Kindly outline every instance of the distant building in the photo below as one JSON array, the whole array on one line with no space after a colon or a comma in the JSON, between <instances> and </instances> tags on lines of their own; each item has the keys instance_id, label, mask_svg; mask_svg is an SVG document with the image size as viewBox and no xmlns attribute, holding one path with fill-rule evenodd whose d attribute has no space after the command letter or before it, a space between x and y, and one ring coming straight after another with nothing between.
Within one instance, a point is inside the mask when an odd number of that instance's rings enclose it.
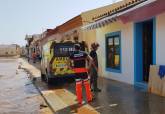
<instances>
[{"instance_id":1,"label":"distant building","mask_svg":"<svg viewBox=\"0 0 165 114\"><path fill-rule=\"evenodd\" d=\"M26 51L26 56L31 58L32 57L32 53L35 53L40 55L41 50L40 46L41 48L40 44L40 40L42 36L41 34L35 34L33 35L26 35L25 38L26 42L27 40Z\"/></svg>"},{"instance_id":2,"label":"distant building","mask_svg":"<svg viewBox=\"0 0 165 114\"><path fill-rule=\"evenodd\" d=\"M20 46L16 44L7 45L1 44L0 47L0 57L12 56L16 56L20 55Z\"/></svg>"}]
</instances>

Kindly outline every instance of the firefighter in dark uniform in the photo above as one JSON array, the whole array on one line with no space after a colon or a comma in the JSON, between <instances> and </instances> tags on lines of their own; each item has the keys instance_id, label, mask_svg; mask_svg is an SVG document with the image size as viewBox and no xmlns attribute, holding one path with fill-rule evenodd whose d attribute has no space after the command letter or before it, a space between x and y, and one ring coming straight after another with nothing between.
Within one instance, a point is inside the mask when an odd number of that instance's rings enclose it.
<instances>
[{"instance_id":1,"label":"firefighter in dark uniform","mask_svg":"<svg viewBox=\"0 0 165 114\"><path fill-rule=\"evenodd\" d=\"M81 104L82 102L82 85L84 85L86 90L86 94L87 100L88 102L92 101L92 94L90 88L90 84L88 76L88 71L86 67L86 64L88 60L89 62L89 66L91 66L92 62L92 58L85 52L84 51L80 51L80 44L75 44L74 46L75 50L70 56L70 65L75 73L76 83L76 92L78 103Z\"/></svg>"}]
</instances>

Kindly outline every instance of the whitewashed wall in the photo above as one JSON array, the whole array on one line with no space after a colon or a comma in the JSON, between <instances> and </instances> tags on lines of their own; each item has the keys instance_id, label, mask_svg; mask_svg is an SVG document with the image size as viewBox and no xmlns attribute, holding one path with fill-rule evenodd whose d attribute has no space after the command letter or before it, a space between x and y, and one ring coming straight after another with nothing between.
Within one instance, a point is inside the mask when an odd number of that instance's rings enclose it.
<instances>
[{"instance_id":1,"label":"whitewashed wall","mask_svg":"<svg viewBox=\"0 0 165 114\"><path fill-rule=\"evenodd\" d=\"M0 56L14 56L19 54L19 52L16 48L16 45L0 45Z\"/></svg>"},{"instance_id":2,"label":"whitewashed wall","mask_svg":"<svg viewBox=\"0 0 165 114\"><path fill-rule=\"evenodd\" d=\"M158 65L165 65L165 13L163 13L159 15L156 17L156 48L157 46L156 52L157 56L156 57L156 61Z\"/></svg>"},{"instance_id":3,"label":"whitewashed wall","mask_svg":"<svg viewBox=\"0 0 165 114\"><path fill-rule=\"evenodd\" d=\"M99 41L100 47L98 51L98 55L100 71L99 71L102 76L115 80L132 84L134 83L134 53L133 48L134 50L133 43L134 45L133 38L133 23L131 23L123 24L122 22L118 21L114 23L113 23L108 26L103 27L105 28L97 29L96 32L96 38L98 43ZM105 64L106 59L105 46L105 34L113 32L118 32L116 31L121 31L121 62L122 73L117 73L106 71Z\"/></svg>"}]
</instances>

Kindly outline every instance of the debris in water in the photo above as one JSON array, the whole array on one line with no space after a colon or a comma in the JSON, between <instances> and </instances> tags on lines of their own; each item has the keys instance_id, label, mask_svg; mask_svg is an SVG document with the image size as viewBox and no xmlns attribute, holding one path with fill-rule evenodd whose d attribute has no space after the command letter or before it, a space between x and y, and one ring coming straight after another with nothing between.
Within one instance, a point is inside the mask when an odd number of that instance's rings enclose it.
<instances>
[{"instance_id":1,"label":"debris in water","mask_svg":"<svg viewBox=\"0 0 165 114\"><path fill-rule=\"evenodd\" d=\"M31 85L33 83L28 83L26 84L24 85L26 86Z\"/></svg>"},{"instance_id":2,"label":"debris in water","mask_svg":"<svg viewBox=\"0 0 165 114\"><path fill-rule=\"evenodd\" d=\"M21 69L21 65L20 66L19 64L18 69Z\"/></svg>"},{"instance_id":3,"label":"debris in water","mask_svg":"<svg viewBox=\"0 0 165 114\"><path fill-rule=\"evenodd\" d=\"M30 74L28 73L27 72L27 77L30 78Z\"/></svg>"},{"instance_id":4,"label":"debris in water","mask_svg":"<svg viewBox=\"0 0 165 114\"><path fill-rule=\"evenodd\" d=\"M40 109L47 108L48 106L44 104L40 104Z\"/></svg>"},{"instance_id":5,"label":"debris in water","mask_svg":"<svg viewBox=\"0 0 165 114\"><path fill-rule=\"evenodd\" d=\"M18 70L16 70L16 74L18 74Z\"/></svg>"},{"instance_id":6,"label":"debris in water","mask_svg":"<svg viewBox=\"0 0 165 114\"><path fill-rule=\"evenodd\" d=\"M108 106L113 107L114 107L118 105L119 104L111 104Z\"/></svg>"}]
</instances>

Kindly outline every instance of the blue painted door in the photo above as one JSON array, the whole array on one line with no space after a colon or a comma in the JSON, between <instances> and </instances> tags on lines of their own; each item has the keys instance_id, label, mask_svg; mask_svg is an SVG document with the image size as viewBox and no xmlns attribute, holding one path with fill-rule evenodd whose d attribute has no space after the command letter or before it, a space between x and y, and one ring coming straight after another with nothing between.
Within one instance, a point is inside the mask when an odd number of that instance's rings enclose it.
<instances>
[{"instance_id":1,"label":"blue painted door","mask_svg":"<svg viewBox=\"0 0 165 114\"><path fill-rule=\"evenodd\" d=\"M143 22L139 22L134 24L134 78L135 86L137 86L141 87L146 88L149 76L149 66L155 62L155 51L154 51L156 47L155 46L155 32L154 19L150 20L148 20Z\"/></svg>"}]
</instances>

